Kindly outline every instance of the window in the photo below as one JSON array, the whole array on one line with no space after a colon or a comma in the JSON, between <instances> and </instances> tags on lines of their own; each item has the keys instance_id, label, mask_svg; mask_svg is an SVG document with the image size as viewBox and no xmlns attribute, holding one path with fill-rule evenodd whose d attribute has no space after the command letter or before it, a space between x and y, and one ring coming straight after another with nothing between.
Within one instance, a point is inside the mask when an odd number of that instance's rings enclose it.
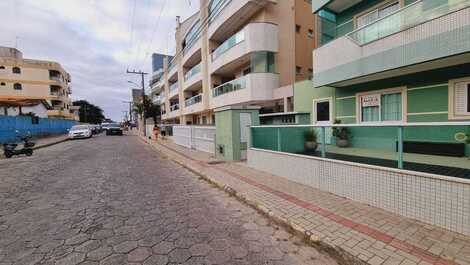
<instances>
[{"instance_id":1,"label":"window","mask_svg":"<svg viewBox=\"0 0 470 265\"><path fill-rule=\"evenodd\" d=\"M361 122L385 122L402 121L403 119L402 93L395 90L387 92L379 92L375 94L367 94L359 97L359 103Z\"/></svg>"},{"instance_id":2,"label":"window","mask_svg":"<svg viewBox=\"0 0 470 265\"><path fill-rule=\"evenodd\" d=\"M330 121L330 102L328 101L324 101L322 102L317 102L316 105L316 121L319 122L325 122Z\"/></svg>"},{"instance_id":3,"label":"window","mask_svg":"<svg viewBox=\"0 0 470 265\"><path fill-rule=\"evenodd\" d=\"M12 70L13 73L16 74L21 74L21 69L18 67L13 67Z\"/></svg>"},{"instance_id":4,"label":"window","mask_svg":"<svg viewBox=\"0 0 470 265\"><path fill-rule=\"evenodd\" d=\"M308 30L308 34L307 34L309 38L313 38L313 31L314 30L310 29Z\"/></svg>"},{"instance_id":5,"label":"window","mask_svg":"<svg viewBox=\"0 0 470 265\"><path fill-rule=\"evenodd\" d=\"M377 8L357 17L356 20L356 28L360 28L375 21L388 15L394 12L400 8L399 2L395 1L387 5Z\"/></svg>"},{"instance_id":6,"label":"window","mask_svg":"<svg viewBox=\"0 0 470 265\"><path fill-rule=\"evenodd\" d=\"M302 67L298 66L296 66L296 74L299 75L302 73Z\"/></svg>"},{"instance_id":7,"label":"window","mask_svg":"<svg viewBox=\"0 0 470 265\"><path fill-rule=\"evenodd\" d=\"M470 81L464 81L462 82L458 82L454 83L454 107L455 111L454 111L456 115L470 115Z\"/></svg>"},{"instance_id":8,"label":"window","mask_svg":"<svg viewBox=\"0 0 470 265\"><path fill-rule=\"evenodd\" d=\"M301 29L301 26L296 24L295 27L295 31L298 33L300 33Z\"/></svg>"},{"instance_id":9,"label":"window","mask_svg":"<svg viewBox=\"0 0 470 265\"><path fill-rule=\"evenodd\" d=\"M243 69L242 74L243 76L247 75L251 73L251 67L246 67L248 68Z\"/></svg>"},{"instance_id":10,"label":"window","mask_svg":"<svg viewBox=\"0 0 470 265\"><path fill-rule=\"evenodd\" d=\"M0 66L0 70L4 70L5 68L5 66Z\"/></svg>"},{"instance_id":11,"label":"window","mask_svg":"<svg viewBox=\"0 0 470 265\"><path fill-rule=\"evenodd\" d=\"M22 90L22 85L18 83L15 83L13 87L14 87L14 90Z\"/></svg>"},{"instance_id":12,"label":"window","mask_svg":"<svg viewBox=\"0 0 470 265\"><path fill-rule=\"evenodd\" d=\"M0 84L1 86L5 86L7 84L5 82L1 82Z\"/></svg>"}]
</instances>

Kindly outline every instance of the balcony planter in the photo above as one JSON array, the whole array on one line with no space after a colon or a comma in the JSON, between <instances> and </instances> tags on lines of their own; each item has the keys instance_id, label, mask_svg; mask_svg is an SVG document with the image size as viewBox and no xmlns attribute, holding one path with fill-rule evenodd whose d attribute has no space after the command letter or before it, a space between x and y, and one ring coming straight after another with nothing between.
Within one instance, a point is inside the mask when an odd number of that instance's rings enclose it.
<instances>
[{"instance_id":1,"label":"balcony planter","mask_svg":"<svg viewBox=\"0 0 470 265\"><path fill-rule=\"evenodd\" d=\"M333 127L333 135L336 139L336 145L341 148L344 148L349 147L349 143L350 133L349 129L345 127ZM335 123L336 124L340 124L341 122L340 120L336 120Z\"/></svg>"},{"instance_id":2,"label":"balcony planter","mask_svg":"<svg viewBox=\"0 0 470 265\"><path fill-rule=\"evenodd\" d=\"M310 129L304 132L305 146L305 150L308 151L312 152L316 151L318 146L317 139L317 134L315 130L314 129Z\"/></svg>"}]
</instances>

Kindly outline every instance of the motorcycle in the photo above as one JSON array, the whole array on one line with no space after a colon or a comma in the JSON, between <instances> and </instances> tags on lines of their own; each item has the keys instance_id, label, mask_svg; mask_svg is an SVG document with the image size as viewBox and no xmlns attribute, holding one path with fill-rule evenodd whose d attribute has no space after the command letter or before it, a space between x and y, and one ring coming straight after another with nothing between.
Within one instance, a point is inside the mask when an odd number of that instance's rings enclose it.
<instances>
[{"instance_id":1,"label":"motorcycle","mask_svg":"<svg viewBox=\"0 0 470 265\"><path fill-rule=\"evenodd\" d=\"M33 148L36 144L31 140L32 136L28 133L27 135L21 136L19 135L19 131L17 131L17 138L19 138L23 143L23 148L19 149L15 149L19 146L18 145L17 143L11 143L3 144L4 152L4 154L6 158L10 158L14 155L19 155L24 154L27 156L32 156L33 154Z\"/></svg>"}]
</instances>

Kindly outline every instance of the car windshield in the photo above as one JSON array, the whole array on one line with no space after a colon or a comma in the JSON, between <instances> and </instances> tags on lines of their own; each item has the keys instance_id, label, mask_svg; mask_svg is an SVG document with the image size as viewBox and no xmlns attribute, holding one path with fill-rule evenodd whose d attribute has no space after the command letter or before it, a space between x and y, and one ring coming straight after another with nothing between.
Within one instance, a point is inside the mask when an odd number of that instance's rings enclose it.
<instances>
[{"instance_id":1,"label":"car windshield","mask_svg":"<svg viewBox=\"0 0 470 265\"><path fill-rule=\"evenodd\" d=\"M87 125L77 125L75 126L74 126L70 129L73 130L84 130L89 129L89 126Z\"/></svg>"}]
</instances>

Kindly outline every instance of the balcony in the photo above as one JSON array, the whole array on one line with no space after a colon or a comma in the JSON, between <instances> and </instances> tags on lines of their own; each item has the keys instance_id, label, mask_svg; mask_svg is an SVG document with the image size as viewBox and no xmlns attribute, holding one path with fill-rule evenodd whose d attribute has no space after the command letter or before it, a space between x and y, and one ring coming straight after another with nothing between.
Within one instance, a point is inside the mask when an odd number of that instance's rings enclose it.
<instances>
[{"instance_id":1,"label":"balcony","mask_svg":"<svg viewBox=\"0 0 470 265\"><path fill-rule=\"evenodd\" d=\"M186 115L200 112L204 110L204 106L202 103L202 94L199 94L185 100L185 107L183 111L184 114Z\"/></svg>"},{"instance_id":2,"label":"balcony","mask_svg":"<svg viewBox=\"0 0 470 265\"><path fill-rule=\"evenodd\" d=\"M198 39L191 43L184 49L183 54L183 64L188 64L194 62L192 61L200 60L201 56L201 41L199 36Z\"/></svg>"},{"instance_id":3,"label":"balcony","mask_svg":"<svg viewBox=\"0 0 470 265\"><path fill-rule=\"evenodd\" d=\"M176 83L171 84L169 88L169 98L170 98L174 97L178 95L179 85L178 87L178 82L174 82Z\"/></svg>"},{"instance_id":4,"label":"balcony","mask_svg":"<svg viewBox=\"0 0 470 265\"><path fill-rule=\"evenodd\" d=\"M354 31L319 48L314 51L314 83L316 87L328 85L338 87L351 85L445 67L468 62L468 54L470 50L470 0L463 0L441 3L429 0L421 0L405 7L385 17Z\"/></svg>"},{"instance_id":5,"label":"balcony","mask_svg":"<svg viewBox=\"0 0 470 265\"><path fill-rule=\"evenodd\" d=\"M237 67L234 65L243 64L251 53L259 51L278 52L278 26L270 23L251 23L222 43L212 54L212 62L210 66L210 73L216 73L226 67Z\"/></svg>"},{"instance_id":6,"label":"balcony","mask_svg":"<svg viewBox=\"0 0 470 265\"><path fill-rule=\"evenodd\" d=\"M191 90L194 88L200 88L202 85L202 83L201 62L188 71L185 75L184 78L184 90Z\"/></svg>"},{"instance_id":7,"label":"balcony","mask_svg":"<svg viewBox=\"0 0 470 265\"><path fill-rule=\"evenodd\" d=\"M168 77L169 79L173 79L177 78L178 69L177 65L176 58L172 58L174 59L170 62L169 63Z\"/></svg>"},{"instance_id":8,"label":"balcony","mask_svg":"<svg viewBox=\"0 0 470 265\"><path fill-rule=\"evenodd\" d=\"M217 87L212 90L212 96L210 104L211 108L215 108L232 105L244 103L244 104L261 102L273 99L273 90L279 86L279 78L278 74L272 73L252 73L223 84Z\"/></svg>"},{"instance_id":9,"label":"balcony","mask_svg":"<svg viewBox=\"0 0 470 265\"><path fill-rule=\"evenodd\" d=\"M170 106L170 112L172 112L176 111L180 109L179 106L179 104L177 103Z\"/></svg>"},{"instance_id":10,"label":"balcony","mask_svg":"<svg viewBox=\"0 0 470 265\"><path fill-rule=\"evenodd\" d=\"M228 38L230 34L242 26L256 13L270 3L272 4L278 2L275 0L220 0L218 6L210 16L210 21L208 31L208 37L212 40L222 40Z\"/></svg>"}]
</instances>

